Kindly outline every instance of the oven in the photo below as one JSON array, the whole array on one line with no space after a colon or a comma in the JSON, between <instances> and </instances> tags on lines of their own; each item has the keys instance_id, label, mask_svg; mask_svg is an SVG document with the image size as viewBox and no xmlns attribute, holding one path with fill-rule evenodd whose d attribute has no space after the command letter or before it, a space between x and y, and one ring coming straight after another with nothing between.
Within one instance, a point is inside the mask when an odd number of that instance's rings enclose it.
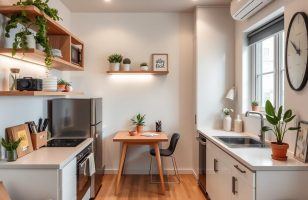
<instances>
[{"instance_id":1,"label":"oven","mask_svg":"<svg viewBox=\"0 0 308 200\"><path fill-rule=\"evenodd\" d=\"M206 138L200 133L199 132L199 137L197 137L197 139L199 142L199 177L198 182L200 187L206 196L207 196L206 187Z\"/></svg>"},{"instance_id":2,"label":"oven","mask_svg":"<svg viewBox=\"0 0 308 200\"><path fill-rule=\"evenodd\" d=\"M86 193L87 193L91 186L91 180L89 164L89 156L92 152L92 145L89 145L81 152L77 155L77 200L82 200Z\"/></svg>"}]
</instances>

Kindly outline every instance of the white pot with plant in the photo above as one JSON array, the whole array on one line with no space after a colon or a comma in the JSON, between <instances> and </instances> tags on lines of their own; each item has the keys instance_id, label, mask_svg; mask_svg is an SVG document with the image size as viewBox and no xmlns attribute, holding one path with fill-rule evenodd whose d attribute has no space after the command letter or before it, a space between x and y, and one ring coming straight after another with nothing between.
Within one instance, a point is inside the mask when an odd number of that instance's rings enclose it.
<instances>
[{"instance_id":1,"label":"white pot with plant","mask_svg":"<svg viewBox=\"0 0 308 200\"><path fill-rule=\"evenodd\" d=\"M131 120L134 125L136 125L136 130L138 133L142 133L143 132L143 128L145 124L145 115L141 115L140 112L137 116L136 114L136 117L132 118Z\"/></svg>"},{"instance_id":2,"label":"white pot with plant","mask_svg":"<svg viewBox=\"0 0 308 200\"><path fill-rule=\"evenodd\" d=\"M299 130L301 128L299 127L289 127L288 124L290 122L294 119L296 115L293 115L292 110L288 110L283 113L283 108L281 105L277 111L272 104L268 99L265 106L266 116L267 121L272 125L271 127L267 126L262 127L262 131L266 132L270 131L274 134L276 138L276 142L271 142L272 154L272 159L277 160L283 161L287 160L287 151L289 147L289 144L283 142L285 134L289 131Z\"/></svg>"},{"instance_id":3,"label":"white pot with plant","mask_svg":"<svg viewBox=\"0 0 308 200\"><path fill-rule=\"evenodd\" d=\"M145 62L143 63L141 63L140 66L141 71L149 71L149 68L147 63Z\"/></svg>"},{"instance_id":4,"label":"white pot with plant","mask_svg":"<svg viewBox=\"0 0 308 200\"><path fill-rule=\"evenodd\" d=\"M233 113L233 109L229 108L224 108L223 111L224 115L223 124L223 129L226 131L231 131L232 125L232 121L231 114Z\"/></svg>"},{"instance_id":5,"label":"white pot with plant","mask_svg":"<svg viewBox=\"0 0 308 200\"><path fill-rule=\"evenodd\" d=\"M122 62L123 56L120 54L113 54L109 56L108 59L108 60L110 64L110 70L113 71L119 71L120 69L120 63Z\"/></svg>"},{"instance_id":6,"label":"white pot with plant","mask_svg":"<svg viewBox=\"0 0 308 200\"><path fill-rule=\"evenodd\" d=\"M124 71L130 71L130 67L131 61L129 58L125 58L124 60L123 58L123 62L122 69Z\"/></svg>"},{"instance_id":7,"label":"white pot with plant","mask_svg":"<svg viewBox=\"0 0 308 200\"><path fill-rule=\"evenodd\" d=\"M259 104L258 101L254 100L256 101L252 101L251 103L252 111L259 112L260 110Z\"/></svg>"}]
</instances>

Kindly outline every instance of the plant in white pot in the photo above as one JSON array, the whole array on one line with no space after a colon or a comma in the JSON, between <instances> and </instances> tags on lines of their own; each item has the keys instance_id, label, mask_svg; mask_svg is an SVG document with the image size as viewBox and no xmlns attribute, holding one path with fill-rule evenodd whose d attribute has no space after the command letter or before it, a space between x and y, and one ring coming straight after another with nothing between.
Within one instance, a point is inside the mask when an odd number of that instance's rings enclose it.
<instances>
[{"instance_id":1,"label":"plant in white pot","mask_svg":"<svg viewBox=\"0 0 308 200\"><path fill-rule=\"evenodd\" d=\"M224 115L223 124L223 129L226 131L231 131L232 125L232 121L231 114L233 113L233 109L229 108L224 108L223 111Z\"/></svg>"},{"instance_id":2,"label":"plant in white pot","mask_svg":"<svg viewBox=\"0 0 308 200\"><path fill-rule=\"evenodd\" d=\"M144 62L140 64L141 71L148 71L149 69L148 64L145 62Z\"/></svg>"},{"instance_id":3,"label":"plant in white pot","mask_svg":"<svg viewBox=\"0 0 308 200\"><path fill-rule=\"evenodd\" d=\"M266 117L267 121L272 125L271 127L267 126L261 127L264 132L270 131L274 134L276 138L276 142L271 142L272 152L272 159L277 160L283 161L287 160L287 156L286 156L288 148L289 148L289 144L283 142L285 134L289 131L299 130L301 128L299 127L289 127L288 124L290 122L294 119L296 115L293 115L292 110L288 110L283 113L283 108L281 105L277 111L269 100L267 100L265 105Z\"/></svg>"},{"instance_id":4,"label":"plant in white pot","mask_svg":"<svg viewBox=\"0 0 308 200\"><path fill-rule=\"evenodd\" d=\"M131 61L129 58L125 58L124 60L123 58L123 71L130 71L130 67Z\"/></svg>"},{"instance_id":5,"label":"plant in white pot","mask_svg":"<svg viewBox=\"0 0 308 200\"><path fill-rule=\"evenodd\" d=\"M110 70L113 71L119 71L120 69L120 63L122 62L123 56L120 54L113 54L109 56L108 59L108 60L110 64Z\"/></svg>"}]
</instances>

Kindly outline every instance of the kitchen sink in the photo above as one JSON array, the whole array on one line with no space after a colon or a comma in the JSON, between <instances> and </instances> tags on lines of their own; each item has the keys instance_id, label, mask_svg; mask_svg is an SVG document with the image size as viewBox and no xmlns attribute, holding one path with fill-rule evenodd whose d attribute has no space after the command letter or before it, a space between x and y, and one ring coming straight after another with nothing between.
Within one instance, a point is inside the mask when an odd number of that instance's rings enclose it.
<instances>
[{"instance_id":1,"label":"kitchen sink","mask_svg":"<svg viewBox=\"0 0 308 200\"><path fill-rule=\"evenodd\" d=\"M267 144L263 144L259 141L251 137L247 136L215 136L215 138L216 138L222 142L229 147L234 148L244 148L248 147L253 148L260 148L269 147L269 145Z\"/></svg>"}]
</instances>

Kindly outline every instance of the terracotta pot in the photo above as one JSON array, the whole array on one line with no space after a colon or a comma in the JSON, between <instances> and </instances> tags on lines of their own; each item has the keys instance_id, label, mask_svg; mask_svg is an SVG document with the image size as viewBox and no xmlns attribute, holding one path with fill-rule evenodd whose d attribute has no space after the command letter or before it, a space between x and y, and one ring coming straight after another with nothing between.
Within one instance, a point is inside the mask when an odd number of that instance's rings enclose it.
<instances>
[{"instance_id":1,"label":"terracotta pot","mask_svg":"<svg viewBox=\"0 0 308 200\"><path fill-rule=\"evenodd\" d=\"M66 87L66 85L57 85L57 90L60 91L65 91Z\"/></svg>"},{"instance_id":2,"label":"terracotta pot","mask_svg":"<svg viewBox=\"0 0 308 200\"><path fill-rule=\"evenodd\" d=\"M136 126L136 130L138 133L142 133L143 131L143 126Z\"/></svg>"},{"instance_id":3,"label":"terracotta pot","mask_svg":"<svg viewBox=\"0 0 308 200\"><path fill-rule=\"evenodd\" d=\"M137 131L129 131L129 135L132 136L133 136L137 135Z\"/></svg>"},{"instance_id":4,"label":"terracotta pot","mask_svg":"<svg viewBox=\"0 0 308 200\"><path fill-rule=\"evenodd\" d=\"M287 160L287 151L289 147L290 146L286 143L278 144L276 142L272 142L271 144L272 150L272 159L276 160L285 161Z\"/></svg>"},{"instance_id":5,"label":"terracotta pot","mask_svg":"<svg viewBox=\"0 0 308 200\"><path fill-rule=\"evenodd\" d=\"M253 106L252 104L252 111L259 112L260 111L260 107L258 106Z\"/></svg>"}]
</instances>

